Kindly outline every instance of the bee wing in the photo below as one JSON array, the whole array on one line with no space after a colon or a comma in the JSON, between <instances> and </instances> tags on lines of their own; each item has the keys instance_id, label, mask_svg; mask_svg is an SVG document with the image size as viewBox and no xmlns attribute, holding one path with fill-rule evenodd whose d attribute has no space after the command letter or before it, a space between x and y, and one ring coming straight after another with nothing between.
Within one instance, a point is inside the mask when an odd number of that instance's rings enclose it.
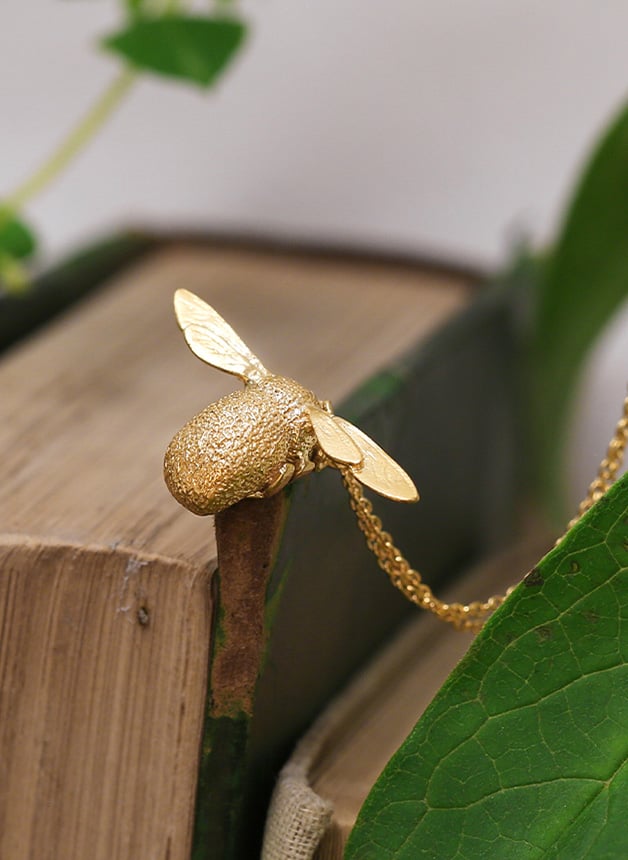
<instances>
[{"instance_id":1,"label":"bee wing","mask_svg":"<svg viewBox=\"0 0 628 860\"><path fill-rule=\"evenodd\" d=\"M309 406L307 411L319 444L324 453L331 459L345 464L358 465L362 462L362 455L360 450L352 439L336 421L335 417L315 406Z\"/></svg>"},{"instance_id":2,"label":"bee wing","mask_svg":"<svg viewBox=\"0 0 628 860\"><path fill-rule=\"evenodd\" d=\"M257 358L248 348L231 327L212 307L188 290L180 289L175 292L174 303L176 317L188 345L194 354L202 360L218 369L235 375L245 381L257 381L269 373Z\"/></svg>"},{"instance_id":3,"label":"bee wing","mask_svg":"<svg viewBox=\"0 0 628 860\"><path fill-rule=\"evenodd\" d=\"M414 483L407 474L392 458L361 430L346 420L336 416L334 419L353 440L362 453L363 457L362 464L350 467L352 473L360 482L386 497L398 501L406 501L411 502L418 501L419 495Z\"/></svg>"}]
</instances>

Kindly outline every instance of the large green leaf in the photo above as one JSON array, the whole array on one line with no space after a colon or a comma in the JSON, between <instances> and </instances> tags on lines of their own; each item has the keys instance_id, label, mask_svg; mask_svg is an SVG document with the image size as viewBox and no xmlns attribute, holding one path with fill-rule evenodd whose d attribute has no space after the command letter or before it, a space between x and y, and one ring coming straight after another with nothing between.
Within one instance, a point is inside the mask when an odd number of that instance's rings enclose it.
<instances>
[{"instance_id":1,"label":"large green leaf","mask_svg":"<svg viewBox=\"0 0 628 860\"><path fill-rule=\"evenodd\" d=\"M139 17L132 20L124 30L108 37L102 43L105 48L121 56L139 69L156 73L173 78L191 81L205 87L211 86L238 50L246 31L243 23L232 18L183 15L172 14L163 17L147 18Z\"/></svg>"},{"instance_id":2,"label":"large green leaf","mask_svg":"<svg viewBox=\"0 0 628 860\"><path fill-rule=\"evenodd\" d=\"M346 850L347 860L415 860L419 857L464 860L539 858L628 858L628 765L628 479L626 475L526 578L489 622L377 782L363 808Z\"/></svg>"},{"instance_id":3,"label":"large green leaf","mask_svg":"<svg viewBox=\"0 0 628 860\"><path fill-rule=\"evenodd\" d=\"M534 431L539 462L539 476L546 498L550 499L554 511L562 516L561 479L564 473L562 458L574 385L587 352L613 313L628 296L628 107L624 107L599 144L586 168L569 208L553 254L549 258L540 286L532 351L532 380Z\"/></svg>"}]
</instances>

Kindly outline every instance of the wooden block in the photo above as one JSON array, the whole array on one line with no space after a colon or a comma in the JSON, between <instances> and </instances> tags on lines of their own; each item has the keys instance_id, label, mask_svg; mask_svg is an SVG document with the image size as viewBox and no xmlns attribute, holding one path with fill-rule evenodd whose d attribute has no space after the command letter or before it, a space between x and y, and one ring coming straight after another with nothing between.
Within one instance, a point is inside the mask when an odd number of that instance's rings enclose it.
<instances>
[{"instance_id":1,"label":"wooden block","mask_svg":"<svg viewBox=\"0 0 628 860\"><path fill-rule=\"evenodd\" d=\"M204 711L211 614L209 582L212 571L142 553L5 538L0 543L0 605L2 609L0 641L0 857L10 858L119 860L138 857L188 858L196 787L196 761Z\"/></svg>"},{"instance_id":2,"label":"wooden block","mask_svg":"<svg viewBox=\"0 0 628 860\"><path fill-rule=\"evenodd\" d=\"M283 501L255 508L255 518L226 515L220 545L221 578L216 577L217 549L211 518L196 518L173 502L162 481L162 456L170 438L193 415L239 383L196 360L186 348L171 311L173 290L183 285L213 303L269 368L296 378L325 398L340 400L382 368L395 361L467 301L469 290L466 280L400 266L180 246L152 255L7 355L0 365L0 618L0 857L10 860L163 858L185 860L190 856L196 785L201 766L196 843L201 857L230 857L243 771L256 685L265 657L269 621L263 606L283 516ZM241 755L238 767L223 752L232 741ZM214 597L219 586L226 601L218 614ZM281 730L283 744L295 728L294 720Z\"/></svg>"}]
</instances>

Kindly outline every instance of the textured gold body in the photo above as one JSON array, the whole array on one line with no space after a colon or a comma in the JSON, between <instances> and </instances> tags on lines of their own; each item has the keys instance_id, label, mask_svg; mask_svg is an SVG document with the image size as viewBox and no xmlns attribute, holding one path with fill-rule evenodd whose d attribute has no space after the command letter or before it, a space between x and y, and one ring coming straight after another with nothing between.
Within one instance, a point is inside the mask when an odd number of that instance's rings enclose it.
<instances>
[{"instance_id":1,"label":"textured gold body","mask_svg":"<svg viewBox=\"0 0 628 860\"><path fill-rule=\"evenodd\" d=\"M181 289L175 292L174 303L177 321L192 352L208 364L239 377L245 384L245 389L222 398L202 411L180 430L169 445L164 460L165 481L173 496L186 508L199 515L214 514L248 497L261 498L273 495L294 479L316 468L339 464L348 465L362 483L395 500L417 501L418 494L412 480L382 449L349 422L334 416L329 403L319 401L314 394L293 380L269 372L229 325L211 306L189 291Z\"/></svg>"},{"instance_id":2,"label":"textured gold body","mask_svg":"<svg viewBox=\"0 0 628 860\"><path fill-rule=\"evenodd\" d=\"M316 438L306 411L308 406L322 407L314 394L289 378L269 374L260 381L247 383L244 389L230 394L211 404L194 417L175 435L166 452L164 464L164 474L167 486L177 501L196 514L203 515L214 514L248 497L271 495L293 478L313 469Z\"/></svg>"}]
</instances>

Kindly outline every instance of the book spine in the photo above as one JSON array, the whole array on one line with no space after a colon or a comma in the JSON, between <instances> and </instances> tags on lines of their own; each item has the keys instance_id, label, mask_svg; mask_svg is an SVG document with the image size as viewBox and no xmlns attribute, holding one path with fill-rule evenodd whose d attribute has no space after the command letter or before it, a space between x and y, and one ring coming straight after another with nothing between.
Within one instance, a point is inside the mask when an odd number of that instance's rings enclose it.
<instances>
[{"instance_id":1,"label":"book spine","mask_svg":"<svg viewBox=\"0 0 628 860\"><path fill-rule=\"evenodd\" d=\"M272 619L272 604L268 605L268 586L286 516L286 496L281 493L266 500L246 500L217 515L215 520L218 552L218 568L212 579L214 619L209 675L210 681L201 753L195 819L193 860L227 859L247 856L242 809L247 766L251 724L259 675L264 662L266 646Z\"/></svg>"}]
</instances>

